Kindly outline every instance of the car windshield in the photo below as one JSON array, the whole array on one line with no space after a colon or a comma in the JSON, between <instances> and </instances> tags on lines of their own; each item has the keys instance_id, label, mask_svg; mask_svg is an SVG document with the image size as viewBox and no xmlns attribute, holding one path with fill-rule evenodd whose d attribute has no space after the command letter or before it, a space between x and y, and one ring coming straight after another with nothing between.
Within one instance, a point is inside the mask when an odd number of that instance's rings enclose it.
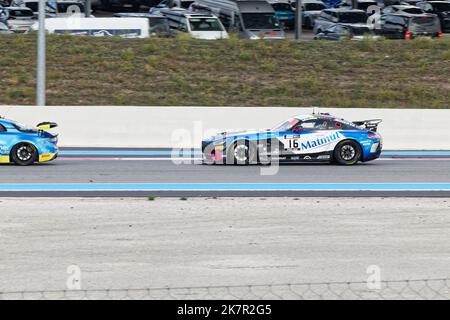
<instances>
[{"instance_id":1,"label":"car windshield","mask_svg":"<svg viewBox=\"0 0 450 320\"><path fill-rule=\"evenodd\" d=\"M420 14L424 13L422 9L418 8L407 8L403 10L403 12L411 14Z\"/></svg>"},{"instance_id":2,"label":"car windshield","mask_svg":"<svg viewBox=\"0 0 450 320\"><path fill-rule=\"evenodd\" d=\"M182 1L181 4L181 8L187 9L196 1Z\"/></svg>"},{"instance_id":3,"label":"car windshield","mask_svg":"<svg viewBox=\"0 0 450 320\"><path fill-rule=\"evenodd\" d=\"M300 120L296 118L292 118L290 119L282 122L277 125L271 129L271 131L276 132L288 131L289 130L300 121Z\"/></svg>"},{"instance_id":4,"label":"car windshield","mask_svg":"<svg viewBox=\"0 0 450 320\"><path fill-rule=\"evenodd\" d=\"M320 3L306 3L304 7L305 7L305 11L320 11L325 9L326 7L326 6Z\"/></svg>"},{"instance_id":5,"label":"car windshield","mask_svg":"<svg viewBox=\"0 0 450 320\"><path fill-rule=\"evenodd\" d=\"M271 5L275 11L292 11L291 6L287 3L275 3Z\"/></svg>"},{"instance_id":6,"label":"car windshield","mask_svg":"<svg viewBox=\"0 0 450 320\"><path fill-rule=\"evenodd\" d=\"M377 6L377 2L363 2L358 4L358 9L362 10L367 11L367 9L371 6Z\"/></svg>"},{"instance_id":7,"label":"car windshield","mask_svg":"<svg viewBox=\"0 0 450 320\"><path fill-rule=\"evenodd\" d=\"M272 30L276 29L277 30L281 28L278 21L273 13L243 13L242 15L246 29L253 30Z\"/></svg>"},{"instance_id":8,"label":"car windshield","mask_svg":"<svg viewBox=\"0 0 450 320\"><path fill-rule=\"evenodd\" d=\"M153 32L169 32L169 26L168 22L166 18L159 18L151 17L150 19L149 17L150 31Z\"/></svg>"},{"instance_id":9,"label":"car windshield","mask_svg":"<svg viewBox=\"0 0 450 320\"><path fill-rule=\"evenodd\" d=\"M34 15L32 11L30 10L24 10L18 9L16 10L12 10L9 12L11 17L19 18L22 17L33 17Z\"/></svg>"},{"instance_id":10,"label":"car windshield","mask_svg":"<svg viewBox=\"0 0 450 320\"><path fill-rule=\"evenodd\" d=\"M219 21L217 18L190 18L189 21L191 29L191 31L224 31L224 30Z\"/></svg>"},{"instance_id":11,"label":"car windshield","mask_svg":"<svg viewBox=\"0 0 450 320\"><path fill-rule=\"evenodd\" d=\"M446 3L444 2L440 2L442 3L432 3L433 8L438 12L443 12L450 11L450 2Z\"/></svg>"},{"instance_id":12,"label":"car windshield","mask_svg":"<svg viewBox=\"0 0 450 320\"><path fill-rule=\"evenodd\" d=\"M367 16L365 12L341 12L343 13L339 13L339 22L342 23L367 23Z\"/></svg>"},{"instance_id":13,"label":"car windshield","mask_svg":"<svg viewBox=\"0 0 450 320\"><path fill-rule=\"evenodd\" d=\"M440 26L439 19L435 16L430 17L426 16L428 17L413 17L410 22L409 29L409 31L414 32L428 32L432 33L435 32L439 32L440 28Z\"/></svg>"}]
</instances>

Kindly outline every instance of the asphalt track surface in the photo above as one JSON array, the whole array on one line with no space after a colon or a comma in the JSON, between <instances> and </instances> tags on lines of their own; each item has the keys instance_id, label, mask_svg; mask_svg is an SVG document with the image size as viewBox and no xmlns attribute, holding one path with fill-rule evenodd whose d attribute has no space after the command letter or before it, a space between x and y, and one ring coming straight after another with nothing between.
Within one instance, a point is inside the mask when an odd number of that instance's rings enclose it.
<instances>
[{"instance_id":1,"label":"asphalt track surface","mask_svg":"<svg viewBox=\"0 0 450 320\"><path fill-rule=\"evenodd\" d=\"M408 196L450 197L450 151L432 152L386 152L381 159L348 167L344 166L324 164L298 164L280 165L278 169L259 165L243 166L203 165L199 163L197 151L189 151L177 159L179 163L174 163L168 150L82 150L66 149L61 151L59 158L54 162L26 167L7 165L0 165L0 196L86 196L90 197L107 196L251 196Z\"/></svg>"}]
</instances>

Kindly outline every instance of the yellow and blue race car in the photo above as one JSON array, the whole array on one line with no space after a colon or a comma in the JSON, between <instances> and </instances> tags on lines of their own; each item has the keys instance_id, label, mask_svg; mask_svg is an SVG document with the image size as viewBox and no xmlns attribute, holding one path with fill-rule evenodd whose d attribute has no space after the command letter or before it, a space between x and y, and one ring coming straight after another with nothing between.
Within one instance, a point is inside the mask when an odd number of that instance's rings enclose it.
<instances>
[{"instance_id":1,"label":"yellow and blue race car","mask_svg":"<svg viewBox=\"0 0 450 320\"><path fill-rule=\"evenodd\" d=\"M23 125L17 122L0 117L0 163L12 163L23 166L30 165L36 162L47 162L53 160L57 157L58 151L57 143L58 141L58 136L45 131L57 127L57 123L45 122L39 124L34 128Z\"/></svg>"}]
</instances>

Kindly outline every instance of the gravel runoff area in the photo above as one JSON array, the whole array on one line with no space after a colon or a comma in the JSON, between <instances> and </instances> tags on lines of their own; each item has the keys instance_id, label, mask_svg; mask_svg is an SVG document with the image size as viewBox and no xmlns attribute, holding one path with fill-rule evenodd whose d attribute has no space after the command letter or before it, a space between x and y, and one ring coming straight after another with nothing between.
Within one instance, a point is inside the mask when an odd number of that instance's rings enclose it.
<instances>
[{"instance_id":1,"label":"gravel runoff area","mask_svg":"<svg viewBox=\"0 0 450 320\"><path fill-rule=\"evenodd\" d=\"M450 278L450 199L408 198L331 198L196 198L192 199L158 198L151 200L144 198L111 199L49 198L25 199L3 198L0 202L0 292L38 290L65 290L68 276L67 269L71 264L80 267L82 289L112 289L292 283L342 281L367 281L367 267L374 264L380 268L382 280Z\"/></svg>"}]
</instances>

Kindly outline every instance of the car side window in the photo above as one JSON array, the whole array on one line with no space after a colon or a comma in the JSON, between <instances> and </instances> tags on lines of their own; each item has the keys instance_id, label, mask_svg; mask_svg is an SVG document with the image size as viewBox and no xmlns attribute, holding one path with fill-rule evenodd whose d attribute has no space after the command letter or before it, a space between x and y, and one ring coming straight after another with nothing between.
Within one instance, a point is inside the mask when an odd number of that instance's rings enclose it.
<instances>
[{"instance_id":1,"label":"car side window","mask_svg":"<svg viewBox=\"0 0 450 320\"><path fill-rule=\"evenodd\" d=\"M331 121L330 121L326 119L310 119L312 120L303 121L299 122L292 130L295 132L299 132L305 130L329 130L330 128Z\"/></svg>"},{"instance_id":2,"label":"car side window","mask_svg":"<svg viewBox=\"0 0 450 320\"><path fill-rule=\"evenodd\" d=\"M7 131L5 127L4 126L0 124L0 134L2 132L6 132Z\"/></svg>"},{"instance_id":3,"label":"car side window","mask_svg":"<svg viewBox=\"0 0 450 320\"><path fill-rule=\"evenodd\" d=\"M333 26L327 29L327 32L330 33L335 33L337 28L336 29L336 25Z\"/></svg>"},{"instance_id":4,"label":"car side window","mask_svg":"<svg viewBox=\"0 0 450 320\"><path fill-rule=\"evenodd\" d=\"M340 35L345 36L349 36L350 34L350 30L347 28L343 26L337 26L336 28L336 32Z\"/></svg>"},{"instance_id":5,"label":"car side window","mask_svg":"<svg viewBox=\"0 0 450 320\"><path fill-rule=\"evenodd\" d=\"M386 18L385 25L387 27L397 29L402 29L405 25L405 21L402 17L396 16L390 16Z\"/></svg>"}]
</instances>

